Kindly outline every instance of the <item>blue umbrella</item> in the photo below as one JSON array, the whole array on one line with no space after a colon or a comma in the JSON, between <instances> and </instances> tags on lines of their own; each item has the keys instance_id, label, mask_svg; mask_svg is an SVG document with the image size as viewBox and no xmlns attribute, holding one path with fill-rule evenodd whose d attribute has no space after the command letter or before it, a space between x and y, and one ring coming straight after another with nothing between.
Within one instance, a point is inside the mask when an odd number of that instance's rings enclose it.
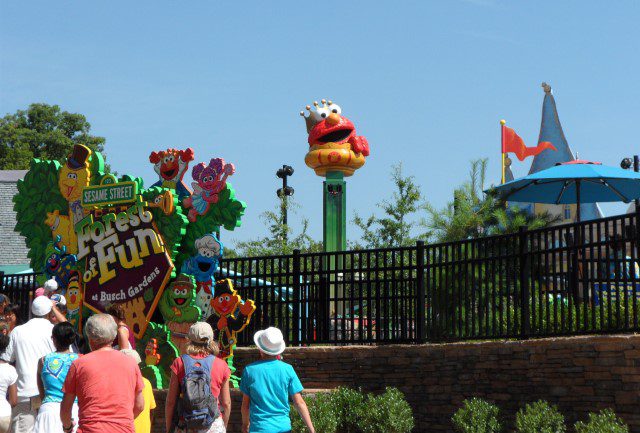
<instances>
[{"instance_id":1,"label":"blue umbrella","mask_svg":"<svg viewBox=\"0 0 640 433\"><path fill-rule=\"evenodd\" d=\"M577 220L580 221L580 203L611 202L621 201L627 203L640 197L640 173L615 167L604 166L599 163L578 160L561 164L500 185L494 188L504 200L521 202L561 204L577 204Z\"/></svg>"}]
</instances>

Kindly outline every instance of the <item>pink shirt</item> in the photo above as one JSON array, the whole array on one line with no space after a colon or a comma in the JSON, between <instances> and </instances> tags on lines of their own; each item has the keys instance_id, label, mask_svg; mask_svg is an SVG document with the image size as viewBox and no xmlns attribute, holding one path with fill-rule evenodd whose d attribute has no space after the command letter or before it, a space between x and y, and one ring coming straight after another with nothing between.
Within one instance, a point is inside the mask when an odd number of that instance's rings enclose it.
<instances>
[{"instance_id":1,"label":"pink shirt","mask_svg":"<svg viewBox=\"0 0 640 433\"><path fill-rule=\"evenodd\" d=\"M211 370L211 392L213 396L219 399L220 390L225 381L229 379L231 372L226 362L218 357L215 357ZM176 374L180 386L185 375L184 364L180 356L173 361L173 362L170 368L172 372ZM202 359L206 357L201 355L192 356L193 359Z\"/></svg>"},{"instance_id":2,"label":"pink shirt","mask_svg":"<svg viewBox=\"0 0 640 433\"><path fill-rule=\"evenodd\" d=\"M78 433L103 433L107 432L122 433L135 433L134 426L133 410L135 397L144 387L140 371L134 360L115 350L100 350L86 355L73 362L71 366L65 381L63 392L73 394L78 397L79 412L79 426Z\"/></svg>"}]
</instances>

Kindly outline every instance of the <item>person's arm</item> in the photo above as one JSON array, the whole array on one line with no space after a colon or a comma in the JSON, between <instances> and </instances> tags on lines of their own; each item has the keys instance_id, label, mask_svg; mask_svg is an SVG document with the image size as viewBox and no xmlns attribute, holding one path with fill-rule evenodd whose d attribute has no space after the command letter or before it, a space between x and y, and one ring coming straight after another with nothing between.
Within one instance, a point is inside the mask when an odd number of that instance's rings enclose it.
<instances>
[{"instance_id":1,"label":"person's arm","mask_svg":"<svg viewBox=\"0 0 640 433\"><path fill-rule=\"evenodd\" d=\"M124 349L131 349L129 339L129 333L128 329L124 326L119 326L117 332L118 341L118 345L121 350Z\"/></svg>"},{"instance_id":2,"label":"person's arm","mask_svg":"<svg viewBox=\"0 0 640 433\"><path fill-rule=\"evenodd\" d=\"M297 393L292 396L293 403L295 407L310 433L315 433L315 430L311 420L309 412L305 401L300 393Z\"/></svg>"},{"instance_id":3,"label":"person's arm","mask_svg":"<svg viewBox=\"0 0 640 433\"><path fill-rule=\"evenodd\" d=\"M69 426L73 424L72 413L72 409L74 402L75 398L75 394L65 392L62 401L60 405L60 418L62 422L63 428L67 428Z\"/></svg>"},{"instance_id":4,"label":"person's arm","mask_svg":"<svg viewBox=\"0 0 640 433\"><path fill-rule=\"evenodd\" d=\"M66 316L60 312L60 311L57 307L56 303L52 301L52 313L56 318L58 322L59 323L66 322L67 320Z\"/></svg>"},{"instance_id":5,"label":"person's arm","mask_svg":"<svg viewBox=\"0 0 640 433\"><path fill-rule=\"evenodd\" d=\"M220 402L223 412L223 418L225 429L228 425L231 412L231 403L229 385L229 378L223 384L220 391Z\"/></svg>"},{"instance_id":6,"label":"person's arm","mask_svg":"<svg viewBox=\"0 0 640 433\"><path fill-rule=\"evenodd\" d=\"M144 399L143 391L141 390L139 391L138 391L135 397L133 413L134 419L140 415L144 409L145 400Z\"/></svg>"},{"instance_id":7,"label":"person's arm","mask_svg":"<svg viewBox=\"0 0 640 433\"><path fill-rule=\"evenodd\" d=\"M15 334L11 332L9 344L8 345L1 357L3 361L14 364L16 360L15 355Z\"/></svg>"},{"instance_id":8,"label":"person's arm","mask_svg":"<svg viewBox=\"0 0 640 433\"><path fill-rule=\"evenodd\" d=\"M167 394L165 406L165 413L166 431L167 433L171 432L171 428L173 424L173 420L176 402L179 391L179 382L176 375L172 370L170 380L169 390Z\"/></svg>"},{"instance_id":9,"label":"person's arm","mask_svg":"<svg viewBox=\"0 0 640 433\"><path fill-rule=\"evenodd\" d=\"M242 418L242 433L249 433L249 427L250 423L249 418L250 410L249 412L250 404L250 397L244 393L241 410Z\"/></svg>"},{"instance_id":10,"label":"person's arm","mask_svg":"<svg viewBox=\"0 0 640 433\"><path fill-rule=\"evenodd\" d=\"M8 389L8 401L11 406L11 407L15 407L17 405L18 401L17 388L17 384L13 383L15 384L9 386Z\"/></svg>"},{"instance_id":11,"label":"person's arm","mask_svg":"<svg viewBox=\"0 0 640 433\"><path fill-rule=\"evenodd\" d=\"M41 374L42 376L43 362L44 358L40 358L38 362L37 373L37 384L39 392L40 399L43 400L45 396L44 383L43 385Z\"/></svg>"}]
</instances>

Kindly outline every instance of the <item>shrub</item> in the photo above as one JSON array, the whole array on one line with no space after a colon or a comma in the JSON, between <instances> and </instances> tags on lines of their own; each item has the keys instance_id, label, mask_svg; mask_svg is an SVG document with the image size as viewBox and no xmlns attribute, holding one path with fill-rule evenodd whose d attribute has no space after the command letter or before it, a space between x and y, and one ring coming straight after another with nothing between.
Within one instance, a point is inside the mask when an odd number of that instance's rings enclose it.
<instances>
[{"instance_id":1,"label":"shrub","mask_svg":"<svg viewBox=\"0 0 640 433\"><path fill-rule=\"evenodd\" d=\"M330 393L319 393L311 397L305 398L310 414L312 421L317 432L336 433L338 421L335 413L333 400ZM291 411L292 433L300 433L307 432L306 426L297 412L295 407L291 407Z\"/></svg>"},{"instance_id":2,"label":"shrub","mask_svg":"<svg viewBox=\"0 0 640 433\"><path fill-rule=\"evenodd\" d=\"M516 431L519 433L562 433L566 432L566 426L564 422L564 416L559 412L555 406L550 405L545 401L541 400L527 405L524 408L519 410L516 416Z\"/></svg>"},{"instance_id":3,"label":"shrub","mask_svg":"<svg viewBox=\"0 0 640 433\"><path fill-rule=\"evenodd\" d=\"M356 390L344 387L338 387L331 395L338 424L337 431L341 433L358 433L360 430L361 413L367 408L364 405L365 399L364 395L360 392Z\"/></svg>"},{"instance_id":4,"label":"shrub","mask_svg":"<svg viewBox=\"0 0 640 433\"><path fill-rule=\"evenodd\" d=\"M610 433L629 433L629 428L624 423L622 419L618 418L614 412L610 409L606 409L596 414L590 412L588 422L576 422L575 427L576 433L601 433L605 432Z\"/></svg>"},{"instance_id":5,"label":"shrub","mask_svg":"<svg viewBox=\"0 0 640 433\"><path fill-rule=\"evenodd\" d=\"M497 406L479 398L472 398L464 401L463 406L453 415L452 420L456 430L462 433L498 433L503 430L498 420L499 409Z\"/></svg>"},{"instance_id":6,"label":"shrub","mask_svg":"<svg viewBox=\"0 0 640 433\"><path fill-rule=\"evenodd\" d=\"M360 429L361 433L410 433L414 426L414 421L412 411L403 394L398 389L394 388L388 387L383 394L376 396L372 394L367 395L364 405L364 410L361 412Z\"/></svg>"}]
</instances>

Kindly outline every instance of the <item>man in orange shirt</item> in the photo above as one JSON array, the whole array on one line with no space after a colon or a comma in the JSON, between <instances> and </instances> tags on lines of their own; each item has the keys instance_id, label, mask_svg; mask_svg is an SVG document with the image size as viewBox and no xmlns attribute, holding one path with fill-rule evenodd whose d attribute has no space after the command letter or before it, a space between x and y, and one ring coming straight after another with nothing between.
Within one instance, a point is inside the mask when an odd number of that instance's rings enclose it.
<instances>
[{"instance_id":1,"label":"man in orange shirt","mask_svg":"<svg viewBox=\"0 0 640 433\"><path fill-rule=\"evenodd\" d=\"M135 361L110 347L117 334L117 326L111 315L97 314L88 319L85 330L92 352L73 362L66 379L63 389L64 395L61 405L60 413L65 433L72 432L75 423L71 416L71 409L77 396L80 415L78 433L134 433L134 419L144 410L143 383L141 373Z\"/></svg>"}]
</instances>

